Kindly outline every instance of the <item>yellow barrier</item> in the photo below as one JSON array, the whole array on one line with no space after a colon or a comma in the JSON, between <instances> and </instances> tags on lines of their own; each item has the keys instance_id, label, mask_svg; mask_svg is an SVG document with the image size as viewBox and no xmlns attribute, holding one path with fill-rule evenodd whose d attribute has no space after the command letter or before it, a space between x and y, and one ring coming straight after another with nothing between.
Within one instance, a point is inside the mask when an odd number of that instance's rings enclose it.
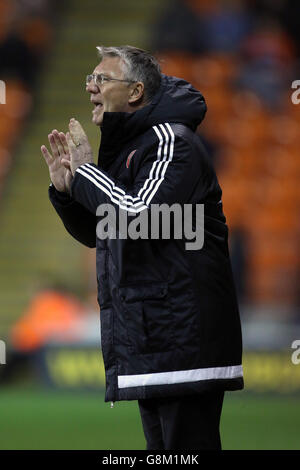
<instances>
[{"instance_id":1,"label":"yellow barrier","mask_svg":"<svg viewBox=\"0 0 300 470\"><path fill-rule=\"evenodd\" d=\"M42 359L44 375L51 384L60 388L105 388L105 376L102 356L100 350L93 348L76 348L60 347L47 349L44 353L44 358ZM300 364L293 364L291 359L292 351L278 351L274 352L266 351L246 351L243 357L243 364L245 384L245 390L257 392L267 392L294 393L300 391Z\"/></svg>"}]
</instances>

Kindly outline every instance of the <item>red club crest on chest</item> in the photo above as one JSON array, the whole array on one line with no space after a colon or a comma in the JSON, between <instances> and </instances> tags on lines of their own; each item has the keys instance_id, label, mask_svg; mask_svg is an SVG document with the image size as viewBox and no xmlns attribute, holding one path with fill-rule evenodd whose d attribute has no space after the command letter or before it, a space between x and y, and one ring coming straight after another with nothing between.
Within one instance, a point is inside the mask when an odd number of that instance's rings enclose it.
<instances>
[{"instance_id":1,"label":"red club crest on chest","mask_svg":"<svg viewBox=\"0 0 300 470\"><path fill-rule=\"evenodd\" d=\"M126 167L129 168L130 162L133 156L136 151L136 149L132 151L128 156L126 162Z\"/></svg>"}]
</instances>

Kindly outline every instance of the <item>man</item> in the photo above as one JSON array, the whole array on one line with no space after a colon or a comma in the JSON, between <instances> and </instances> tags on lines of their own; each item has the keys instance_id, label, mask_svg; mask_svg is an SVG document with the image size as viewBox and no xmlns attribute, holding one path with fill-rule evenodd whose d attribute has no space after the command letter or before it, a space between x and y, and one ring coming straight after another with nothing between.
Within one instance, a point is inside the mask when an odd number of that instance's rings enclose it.
<instances>
[{"instance_id":1,"label":"man","mask_svg":"<svg viewBox=\"0 0 300 470\"><path fill-rule=\"evenodd\" d=\"M155 59L145 51L129 46L116 47L98 47L101 61L87 78L86 89L94 106L92 121L102 129L98 163L94 165L90 144L79 123L71 118L67 135L54 130L49 136L52 156L43 145L42 152L49 167L52 184L49 191L51 201L69 233L86 246L96 247L98 299L101 310L101 342L106 375L106 390L105 401L138 400L140 412L148 449L221 449L219 423L225 390L243 389L241 328L227 245L228 231L222 210L221 191L209 158L195 133L207 110L203 96L184 80L162 75ZM204 204L204 243L201 249L187 249L185 237L136 237L121 236L120 221L116 229L117 235L104 240L102 207L113 208L118 215L128 215L127 222L137 221L142 212L149 219L151 210L161 204L186 206ZM194 228L198 224L193 210L188 217Z\"/></svg>"}]
</instances>

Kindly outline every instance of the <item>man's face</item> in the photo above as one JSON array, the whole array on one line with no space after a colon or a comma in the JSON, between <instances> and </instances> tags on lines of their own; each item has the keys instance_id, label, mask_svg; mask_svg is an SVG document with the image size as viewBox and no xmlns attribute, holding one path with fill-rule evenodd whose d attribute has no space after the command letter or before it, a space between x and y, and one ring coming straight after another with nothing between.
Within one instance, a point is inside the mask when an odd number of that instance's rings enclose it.
<instances>
[{"instance_id":1,"label":"man's face","mask_svg":"<svg viewBox=\"0 0 300 470\"><path fill-rule=\"evenodd\" d=\"M130 91L130 87L131 83L116 81L106 81L101 85L96 85L94 80L86 85L86 89L91 95L90 99L95 106L92 112L92 121L95 125L100 126L102 125L104 112L129 112L129 106L128 102ZM97 67L93 71L94 74L101 74L108 78L120 79L121 80L125 79L122 67L122 59L115 57L105 57Z\"/></svg>"}]
</instances>

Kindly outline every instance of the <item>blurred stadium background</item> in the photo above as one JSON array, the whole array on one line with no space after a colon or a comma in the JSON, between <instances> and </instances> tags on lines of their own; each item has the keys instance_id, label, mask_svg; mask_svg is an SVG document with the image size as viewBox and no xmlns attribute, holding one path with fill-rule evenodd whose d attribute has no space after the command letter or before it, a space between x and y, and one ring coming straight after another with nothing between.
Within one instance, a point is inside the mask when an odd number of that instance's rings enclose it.
<instances>
[{"instance_id":1,"label":"blurred stadium background","mask_svg":"<svg viewBox=\"0 0 300 470\"><path fill-rule=\"evenodd\" d=\"M85 249L67 235L49 203L47 193L49 178L40 150L52 128L66 131L69 118L76 117L86 129L96 155L98 148L98 133L91 123L91 108L84 87L85 76L97 65L96 45L114 45L129 44L152 51L160 60L164 73L185 78L204 94L209 110L198 131L213 160L223 192L224 209L230 230L230 248L240 305L244 342L245 391L226 394L221 430L224 449L300 449L300 366L292 363L292 342L300 338L300 158L300 107L291 102L292 82L300 78L300 6L298 1L278 0L142 0L0 0L0 79L6 84L6 104L0 104L0 339L6 343L6 364L0 364L0 449L143 449L145 445L136 402L118 402L113 410L103 399L104 378L100 346L99 318L96 295L94 250Z\"/></svg>"}]
</instances>

